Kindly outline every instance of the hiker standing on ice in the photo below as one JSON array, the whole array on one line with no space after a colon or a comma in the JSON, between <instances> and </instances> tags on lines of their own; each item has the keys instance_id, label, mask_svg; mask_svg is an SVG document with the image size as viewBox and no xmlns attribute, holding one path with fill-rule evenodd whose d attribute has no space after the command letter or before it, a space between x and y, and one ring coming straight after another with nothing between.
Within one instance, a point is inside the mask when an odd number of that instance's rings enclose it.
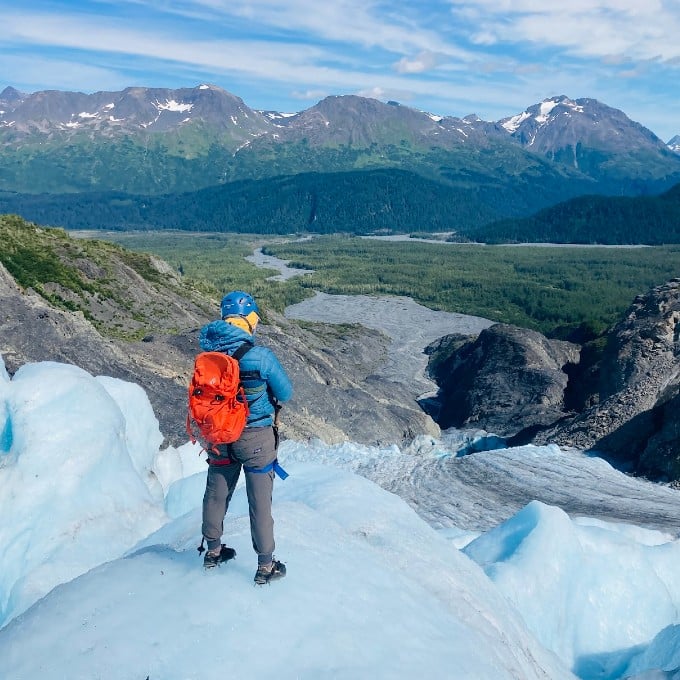
<instances>
[{"instance_id":1,"label":"hiker standing on ice","mask_svg":"<svg viewBox=\"0 0 680 680\"><path fill-rule=\"evenodd\" d=\"M258 306L252 296L242 291L234 291L224 296L221 305L221 320L214 321L201 328L200 345L204 351L225 353L232 357L236 352L239 361L241 382L248 402L249 412L245 428L238 440L231 444L219 444L219 452L208 451L209 466L203 504L202 532L208 549L204 558L204 566L209 569L235 556L235 551L221 543L224 518L243 466L249 507L252 544L258 556L258 567L254 578L255 584L264 584L286 575L285 565L273 557L275 546L271 508L274 473L285 475L277 463L278 434L275 423L278 402L285 402L292 396L293 388L290 380L274 353L266 347L255 345L254 334L260 318Z\"/></svg>"}]
</instances>

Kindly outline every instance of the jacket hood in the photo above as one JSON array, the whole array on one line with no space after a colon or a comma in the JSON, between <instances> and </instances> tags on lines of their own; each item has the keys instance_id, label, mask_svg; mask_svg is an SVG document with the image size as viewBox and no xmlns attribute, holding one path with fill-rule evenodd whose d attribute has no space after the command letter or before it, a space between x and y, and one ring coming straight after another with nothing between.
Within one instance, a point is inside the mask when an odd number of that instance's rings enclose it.
<instances>
[{"instance_id":1,"label":"jacket hood","mask_svg":"<svg viewBox=\"0 0 680 680\"><path fill-rule=\"evenodd\" d=\"M219 351L231 354L241 345L245 342L249 342L254 345L254 338L247 332L233 325L221 320L217 320L210 323L203 327L200 332L199 341L201 348L205 351Z\"/></svg>"}]
</instances>

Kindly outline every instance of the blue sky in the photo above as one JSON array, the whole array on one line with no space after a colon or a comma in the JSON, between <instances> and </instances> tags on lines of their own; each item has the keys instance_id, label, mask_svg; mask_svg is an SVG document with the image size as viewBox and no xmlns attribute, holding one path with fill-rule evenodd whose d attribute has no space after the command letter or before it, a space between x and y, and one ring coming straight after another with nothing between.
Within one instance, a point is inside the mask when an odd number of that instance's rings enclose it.
<instances>
[{"instance_id":1,"label":"blue sky","mask_svg":"<svg viewBox=\"0 0 680 680\"><path fill-rule=\"evenodd\" d=\"M332 94L359 94L393 101L441 115L463 116L473 113L491 121L515 114L548 97L564 93L572 98L591 97L620 109L667 141L680 132L680 2L673 0L572 0L565 3L539 0L235 0L0 0L0 89L9 84L27 93L50 88L82 91L119 90L128 86L181 87L212 83L240 97L252 108L291 112L301 110Z\"/></svg>"}]
</instances>

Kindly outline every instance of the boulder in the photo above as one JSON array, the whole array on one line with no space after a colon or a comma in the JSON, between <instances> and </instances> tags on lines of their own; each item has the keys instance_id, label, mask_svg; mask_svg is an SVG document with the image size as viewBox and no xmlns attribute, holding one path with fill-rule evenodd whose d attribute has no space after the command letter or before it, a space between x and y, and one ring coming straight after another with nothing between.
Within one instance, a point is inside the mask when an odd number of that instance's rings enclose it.
<instances>
[{"instance_id":1,"label":"boulder","mask_svg":"<svg viewBox=\"0 0 680 680\"><path fill-rule=\"evenodd\" d=\"M507 438L525 439L537 429L549 426L565 416L565 392L568 382L568 367L579 362L579 347L569 342L549 339L538 332L505 324L494 324L466 342L457 337L448 339L454 348L448 359L439 361L434 371L439 386L437 423L442 427L481 428ZM441 355L441 343L429 349Z\"/></svg>"}]
</instances>

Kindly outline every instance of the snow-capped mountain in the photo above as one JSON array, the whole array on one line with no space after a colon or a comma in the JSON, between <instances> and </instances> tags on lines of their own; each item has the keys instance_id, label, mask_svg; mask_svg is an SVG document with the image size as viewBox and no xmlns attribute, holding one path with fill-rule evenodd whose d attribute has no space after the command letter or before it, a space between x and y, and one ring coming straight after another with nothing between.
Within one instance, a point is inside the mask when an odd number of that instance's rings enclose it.
<instances>
[{"instance_id":1,"label":"snow-capped mountain","mask_svg":"<svg viewBox=\"0 0 680 680\"><path fill-rule=\"evenodd\" d=\"M516 140L535 151L556 158L560 157L569 148L574 163L578 165L579 155L587 149L623 153L642 150L657 153L665 150L665 144L648 129L630 119L621 111L589 98L573 100L563 95L545 100L528 108L524 112L500 121L501 126Z\"/></svg>"},{"instance_id":2,"label":"snow-capped mountain","mask_svg":"<svg viewBox=\"0 0 680 680\"><path fill-rule=\"evenodd\" d=\"M238 97L216 86L203 84L193 88L172 89L131 87L119 92L98 92L90 94L52 90L25 94L9 86L0 93L0 131L6 145L18 136L49 135L87 131L102 135L170 132L197 123L222 131L227 130L241 137L266 134L282 143L305 136L310 143L325 145L340 143L362 148L377 143L426 143L445 148L466 141L509 137L536 152L553 155L569 145L620 151L642 149L658 151L667 148L655 134L628 118L623 112L591 99L571 99L564 95L547 99L518 114L496 121L485 121L473 114L462 118L421 111L392 101L387 103L355 95L329 96L304 111L289 113L253 110ZM680 137L668 142L669 147L678 146ZM7 131L15 133L8 138Z\"/></svg>"},{"instance_id":3,"label":"snow-capped mountain","mask_svg":"<svg viewBox=\"0 0 680 680\"><path fill-rule=\"evenodd\" d=\"M378 100L354 95L328 96L313 106L296 114L286 116L269 114L270 118L287 130L277 134L282 140L293 140L303 137L320 145L343 144L359 148L376 143L430 147L452 149L466 143L486 144L484 137L502 135L504 131L499 129L496 123L483 121L474 115L461 118L440 115L408 107L394 101L385 103Z\"/></svg>"},{"instance_id":4,"label":"snow-capped mountain","mask_svg":"<svg viewBox=\"0 0 680 680\"><path fill-rule=\"evenodd\" d=\"M87 94L77 92L45 91L25 95L8 86L0 95L0 128L27 136L33 133L77 132L86 131L103 135L138 132L169 132L191 123L204 123L219 129L238 130L243 134L260 132L270 125L269 121L261 114L247 107L241 99L215 86L204 84L194 88L170 89L131 87L119 92L99 92Z\"/></svg>"},{"instance_id":5,"label":"snow-capped mountain","mask_svg":"<svg viewBox=\"0 0 680 680\"><path fill-rule=\"evenodd\" d=\"M673 151L677 153L680 153L680 135L675 135L668 143L668 147Z\"/></svg>"},{"instance_id":6,"label":"snow-capped mountain","mask_svg":"<svg viewBox=\"0 0 680 680\"><path fill-rule=\"evenodd\" d=\"M375 99L351 95L327 97L308 109L292 113L252 110L239 98L215 86L203 84L195 88L170 89L131 87L119 92L101 92L86 94L77 92L45 91L27 94L8 87L0 93L0 131L10 130L25 137L31 134L75 133L89 131L104 135L169 132L199 122L214 128L241 132L241 136L266 133L275 142L295 141L306 136L312 142L323 145L342 143L360 147L382 142L400 142L404 140L444 146L465 141L477 132L498 131L497 125L472 116L462 119L425 112L392 102L384 103Z\"/></svg>"},{"instance_id":7,"label":"snow-capped mountain","mask_svg":"<svg viewBox=\"0 0 680 680\"><path fill-rule=\"evenodd\" d=\"M329 96L304 111L289 113L251 109L238 97L215 86L205 84L193 88L171 89L132 87L119 92L78 93L51 90L26 94L9 87L0 93L0 162L3 167L0 192L61 194L88 191L119 191L147 195L187 192L246 179L262 180L305 173L330 173L390 169L406 170L465 192L465 201L477 201L471 212L483 214L490 203L502 206L495 218L523 215L584 193L623 194L660 193L680 180L680 157L649 130L629 119L623 112L591 99L550 98L500 122L485 121L475 115L459 118L418 110L401 104L352 95ZM493 186L494 198L485 195Z\"/></svg>"}]
</instances>

